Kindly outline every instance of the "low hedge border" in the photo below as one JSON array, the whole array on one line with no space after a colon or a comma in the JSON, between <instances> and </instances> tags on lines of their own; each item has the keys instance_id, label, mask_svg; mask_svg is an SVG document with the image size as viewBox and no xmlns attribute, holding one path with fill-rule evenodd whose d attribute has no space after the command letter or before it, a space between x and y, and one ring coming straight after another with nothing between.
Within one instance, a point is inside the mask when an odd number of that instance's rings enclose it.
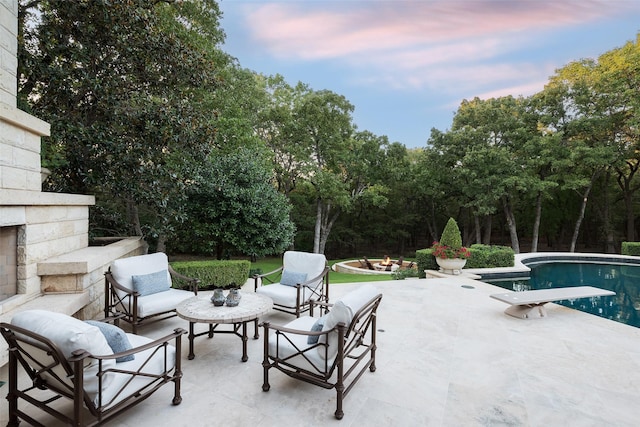
<instances>
[{"instance_id":1,"label":"low hedge border","mask_svg":"<svg viewBox=\"0 0 640 427\"><path fill-rule=\"evenodd\" d=\"M468 247L471 253L471 257L467 261L465 268L484 268L509 267L514 265L515 253L511 247L506 246L494 245L475 244ZM419 277L423 279L426 275L424 270L438 270L439 268L430 248L416 250L416 261L418 265Z\"/></svg>"},{"instance_id":2,"label":"low hedge border","mask_svg":"<svg viewBox=\"0 0 640 427\"><path fill-rule=\"evenodd\" d=\"M241 287L245 283L249 276L249 271L252 264L247 260L200 260L196 261L181 261L171 262L171 265L175 271L186 276L198 279L200 280L199 289L204 290L218 288L228 289Z\"/></svg>"}]
</instances>

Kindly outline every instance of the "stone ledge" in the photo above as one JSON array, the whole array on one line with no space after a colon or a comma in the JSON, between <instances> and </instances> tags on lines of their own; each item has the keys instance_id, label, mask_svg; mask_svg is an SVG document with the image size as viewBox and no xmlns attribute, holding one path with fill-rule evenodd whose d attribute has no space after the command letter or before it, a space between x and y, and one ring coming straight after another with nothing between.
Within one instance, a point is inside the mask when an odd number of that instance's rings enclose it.
<instances>
[{"instance_id":1,"label":"stone ledge","mask_svg":"<svg viewBox=\"0 0 640 427\"><path fill-rule=\"evenodd\" d=\"M13 206L36 206L40 205L45 206L53 205L58 206L89 206L95 204L95 196L61 193L7 189L0 190L0 205Z\"/></svg>"},{"instance_id":2,"label":"stone ledge","mask_svg":"<svg viewBox=\"0 0 640 427\"><path fill-rule=\"evenodd\" d=\"M19 109L5 104L0 104L0 119L1 119L15 126L26 130L40 136L50 136L50 124Z\"/></svg>"},{"instance_id":3,"label":"stone ledge","mask_svg":"<svg viewBox=\"0 0 640 427\"><path fill-rule=\"evenodd\" d=\"M470 279L477 280L481 279L481 276L463 271L462 270L461 274L453 275L434 270L425 270L426 277L427 279L434 278L466 278Z\"/></svg>"},{"instance_id":4,"label":"stone ledge","mask_svg":"<svg viewBox=\"0 0 640 427\"><path fill-rule=\"evenodd\" d=\"M89 273L139 248L141 237L129 237L105 246L86 247L66 254L51 258L37 264L37 275L42 276L84 274Z\"/></svg>"}]
</instances>

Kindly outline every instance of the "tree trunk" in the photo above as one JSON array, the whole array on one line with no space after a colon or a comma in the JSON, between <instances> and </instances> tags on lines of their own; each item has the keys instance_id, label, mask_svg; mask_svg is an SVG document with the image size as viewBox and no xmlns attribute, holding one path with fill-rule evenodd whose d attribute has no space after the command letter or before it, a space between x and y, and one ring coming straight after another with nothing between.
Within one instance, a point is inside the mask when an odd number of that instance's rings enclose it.
<instances>
[{"instance_id":1,"label":"tree trunk","mask_svg":"<svg viewBox=\"0 0 640 427\"><path fill-rule=\"evenodd\" d=\"M531 252L534 253L538 251L539 235L539 231L541 219L542 201L542 192L538 192L536 200L535 215L534 223L532 233Z\"/></svg>"},{"instance_id":2,"label":"tree trunk","mask_svg":"<svg viewBox=\"0 0 640 427\"><path fill-rule=\"evenodd\" d=\"M603 219L603 226L605 241L605 253L616 253L612 228L611 225L611 216L609 198L609 184L611 175L609 171L605 175L605 184L603 190L604 194Z\"/></svg>"},{"instance_id":3,"label":"tree trunk","mask_svg":"<svg viewBox=\"0 0 640 427\"><path fill-rule=\"evenodd\" d=\"M626 231L627 241L636 241L635 232L635 219L633 205L633 195L630 191L629 193L625 192L624 197L625 206L626 210Z\"/></svg>"},{"instance_id":4,"label":"tree trunk","mask_svg":"<svg viewBox=\"0 0 640 427\"><path fill-rule=\"evenodd\" d=\"M585 190L584 194L582 196L583 200L578 218L577 218L570 246L570 252L575 252L578 237L582 221L583 221L590 192L596 179L600 172L594 172L591 178L590 183Z\"/></svg>"},{"instance_id":5,"label":"tree trunk","mask_svg":"<svg viewBox=\"0 0 640 427\"><path fill-rule=\"evenodd\" d=\"M479 216L476 214L474 214L475 235L475 239L476 243L482 243L481 228Z\"/></svg>"},{"instance_id":6,"label":"tree trunk","mask_svg":"<svg viewBox=\"0 0 640 427\"><path fill-rule=\"evenodd\" d=\"M322 212L322 204L320 199L317 199L316 218L314 233L313 253L319 253L320 247L321 234Z\"/></svg>"},{"instance_id":7,"label":"tree trunk","mask_svg":"<svg viewBox=\"0 0 640 427\"><path fill-rule=\"evenodd\" d=\"M578 218L577 218L571 242L569 251L573 253L575 250L580 229L582 220L584 219L584 215L586 210L586 206L588 201L588 195L589 191L588 190L583 199L583 200Z\"/></svg>"},{"instance_id":8,"label":"tree trunk","mask_svg":"<svg viewBox=\"0 0 640 427\"><path fill-rule=\"evenodd\" d=\"M333 226L339 215L339 212L336 212L329 221L324 224L321 237L319 252L320 253L324 254L326 245L328 238ZM329 217L329 213L327 212L326 216Z\"/></svg>"},{"instance_id":9,"label":"tree trunk","mask_svg":"<svg viewBox=\"0 0 640 427\"><path fill-rule=\"evenodd\" d=\"M166 252L166 241L167 239L165 234L163 233L158 236L156 251L157 252Z\"/></svg>"},{"instance_id":10,"label":"tree trunk","mask_svg":"<svg viewBox=\"0 0 640 427\"><path fill-rule=\"evenodd\" d=\"M136 203L131 198L127 198L127 213L129 220L129 222L133 235L137 236L141 236L143 235L140 221L138 209Z\"/></svg>"},{"instance_id":11,"label":"tree trunk","mask_svg":"<svg viewBox=\"0 0 640 427\"><path fill-rule=\"evenodd\" d=\"M330 203L324 203L320 198L317 202L317 207L316 222L314 236L314 253L324 253L327 241L332 228L339 215L339 211L332 215L331 216L332 206Z\"/></svg>"},{"instance_id":12,"label":"tree trunk","mask_svg":"<svg viewBox=\"0 0 640 427\"><path fill-rule=\"evenodd\" d=\"M482 243L486 245L490 245L491 244L492 224L492 215L486 215L484 219L484 236L482 240Z\"/></svg>"},{"instance_id":13,"label":"tree trunk","mask_svg":"<svg viewBox=\"0 0 640 427\"><path fill-rule=\"evenodd\" d=\"M517 234L516 223L510 203L508 197L502 197L503 207L508 226L509 231L511 240L512 248L515 253L520 253L519 242Z\"/></svg>"}]
</instances>

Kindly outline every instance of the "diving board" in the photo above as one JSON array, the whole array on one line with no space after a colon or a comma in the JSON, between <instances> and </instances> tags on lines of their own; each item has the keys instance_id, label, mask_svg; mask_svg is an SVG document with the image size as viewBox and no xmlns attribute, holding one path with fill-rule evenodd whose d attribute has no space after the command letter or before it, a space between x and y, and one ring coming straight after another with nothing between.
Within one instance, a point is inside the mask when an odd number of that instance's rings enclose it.
<instances>
[{"instance_id":1,"label":"diving board","mask_svg":"<svg viewBox=\"0 0 640 427\"><path fill-rule=\"evenodd\" d=\"M546 317L546 311L543 306L547 303L563 300L603 296L610 296L615 295L615 292L590 286L580 286L576 287L571 287L531 290L527 291L502 293L489 295L490 297L511 305L504 312L511 316L524 319L533 317ZM537 308L538 310L537 316L532 312Z\"/></svg>"}]
</instances>

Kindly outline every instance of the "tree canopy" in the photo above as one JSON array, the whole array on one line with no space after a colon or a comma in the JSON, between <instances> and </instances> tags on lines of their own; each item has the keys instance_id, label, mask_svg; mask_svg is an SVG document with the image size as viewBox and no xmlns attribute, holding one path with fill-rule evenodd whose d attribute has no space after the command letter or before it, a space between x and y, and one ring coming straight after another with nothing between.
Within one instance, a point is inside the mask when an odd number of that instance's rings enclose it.
<instances>
[{"instance_id":1,"label":"tree canopy","mask_svg":"<svg viewBox=\"0 0 640 427\"><path fill-rule=\"evenodd\" d=\"M277 253L289 247L341 256L361 256L363 251L398 254L430 246L450 216L457 219L464 243L509 244L518 252L522 246L532 251L601 246L603 251L615 251L622 240L637 240L639 130L640 37L593 59L576 60L557 70L543 90L529 97L474 98L461 101L448 130L432 129L423 149L408 149L401 143L356 127L353 117L356 107L344 96L325 88L318 90L303 82L289 84L282 75L267 76L245 68L221 49L224 38L218 4L212 0L121 0L107 1L21 0L19 14L19 106L52 124L51 137L43 139L43 164L53 170L47 190L95 194L98 200L91 216L93 234L141 234L161 251L169 240L169 250L198 251L220 257L229 254L257 257Z\"/></svg>"}]
</instances>

